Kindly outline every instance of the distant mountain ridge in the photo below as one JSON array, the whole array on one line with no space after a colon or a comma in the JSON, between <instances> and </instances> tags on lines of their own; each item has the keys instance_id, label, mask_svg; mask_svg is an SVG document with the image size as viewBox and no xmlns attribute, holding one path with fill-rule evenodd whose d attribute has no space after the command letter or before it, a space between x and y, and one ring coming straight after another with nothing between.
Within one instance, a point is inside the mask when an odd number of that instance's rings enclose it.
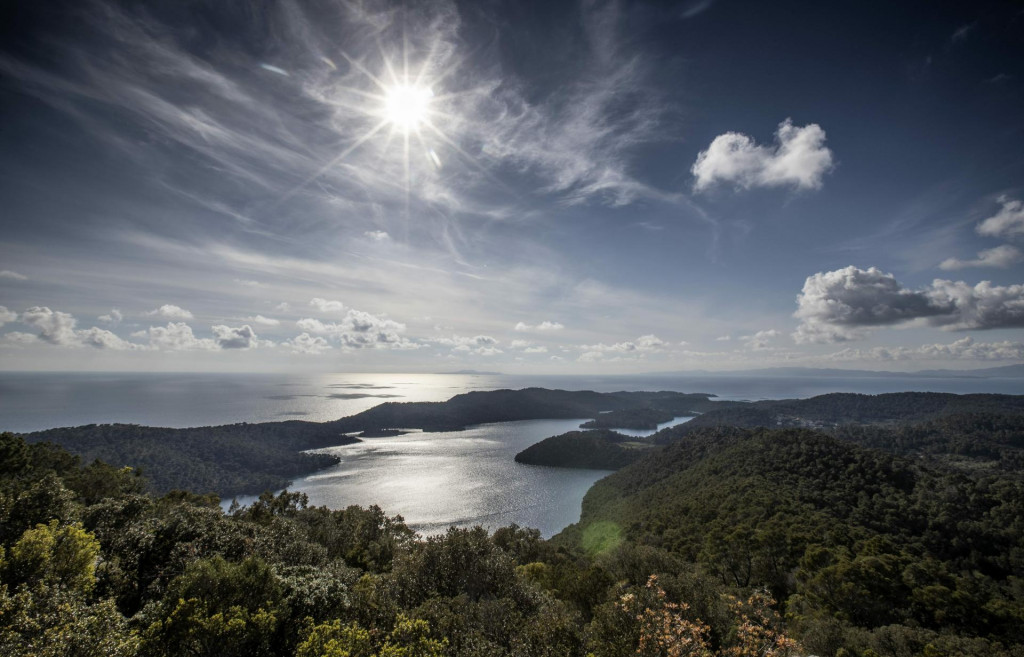
<instances>
[{"instance_id":1,"label":"distant mountain ridge","mask_svg":"<svg viewBox=\"0 0 1024 657\"><path fill-rule=\"evenodd\" d=\"M1024 363L1004 366L965 370L938 369L908 372L885 370L869 370L830 368L790 367L764 368L760 369L719 371L699 370L668 372L651 372L647 376L705 376L709 377L724 376L783 376L880 378L885 377L914 378L1024 378Z\"/></svg>"}]
</instances>

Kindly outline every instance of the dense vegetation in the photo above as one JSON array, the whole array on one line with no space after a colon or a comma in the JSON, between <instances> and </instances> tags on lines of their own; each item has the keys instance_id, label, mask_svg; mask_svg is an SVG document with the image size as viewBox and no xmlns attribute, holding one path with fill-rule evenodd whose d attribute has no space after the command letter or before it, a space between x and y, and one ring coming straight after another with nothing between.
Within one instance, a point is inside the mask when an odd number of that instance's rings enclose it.
<instances>
[{"instance_id":1,"label":"dense vegetation","mask_svg":"<svg viewBox=\"0 0 1024 657\"><path fill-rule=\"evenodd\" d=\"M324 424L300 421L245 424L181 429L161 428L122 424L96 425L55 429L28 434L24 438L30 442L49 442L58 444L89 462L98 459L117 466L132 466L143 472L153 493L164 493L177 489L216 493L224 497L286 488L294 478L337 463L337 458L326 454L306 454L302 450L359 442Z\"/></svg>"},{"instance_id":2,"label":"dense vegetation","mask_svg":"<svg viewBox=\"0 0 1024 657\"><path fill-rule=\"evenodd\" d=\"M652 445L634 437L626 436L609 430L591 430L570 432L545 439L518 453L515 457L516 462L527 464L577 468L617 470L638 460Z\"/></svg>"},{"instance_id":3,"label":"dense vegetation","mask_svg":"<svg viewBox=\"0 0 1024 657\"><path fill-rule=\"evenodd\" d=\"M846 393L832 393L801 400L770 400L717 407L684 424L665 430L662 442L671 442L681 435L707 427L729 426L748 427L790 427L823 428L849 424L906 423L933 419L954 414L975 413L1024 414L1024 396L1016 395L982 394L961 395L941 393L904 392L873 395Z\"/></svg>"},{"instance_id":4,"label":"dense vegetation","mask_svg":"<svg viewBox=\"0 0 1024 657\"><path fill-rule=\"evenodd\" d=\"M254 505L223 514L215 497L176 492L158 498L145 494L137 473L97 463L82 468L79 459L49 444L28 444L13 434L0 434L0 655L21 656L180 656L410 657L455 656L676 655L680 646L692 648L688 655L790 655L793 642L783 635L771 600L762 591L736 598L663 550L626 545L592 556L561 549L539 538L538 532L509 526L490 535L482 529L453 530L424 540L377 508L308 508L302 494L265 495Z\"/></svg>"},{"instance_id":5,"label":"dense vegetation","mask_svg":"<svg viewBox=\"0 0 1024 657\"><path fill-rule=\"evenodd\" d=\"M673 413L656 408L645 408L627 409L616 411L612 411L600 414L597 418L581 424L581 428L588 429L626 429L649 430L656 429L659 424L673 420L675 416Z\"/></svg>"},{"instance_id":6,"label":"dense vegetation","mask_svg":"<svg viewBox=\"0 0 1024 657\"><path fill-rule=\"evenodd\" d=\"M809 652L821 655L979 655L1024 654L1024 478L1011 457L1002 469L949 467L945 458L911 459L854 444L853 439L875 442L899 453L931 452L935 457L971 440L958 437L958 427L971 421L974 435L987 435L986 425L996 432L981 444L1021 444L1021 419L979 415L913 427L869 428L846 432L842 441L810 430L703 428L596 483L585 498L581 521L555 538L559 544L582 547L607 546L620 542L662 550L700 569L726 587L766 587L784 606L787 623Z\"/></svg>"}]
</instances>

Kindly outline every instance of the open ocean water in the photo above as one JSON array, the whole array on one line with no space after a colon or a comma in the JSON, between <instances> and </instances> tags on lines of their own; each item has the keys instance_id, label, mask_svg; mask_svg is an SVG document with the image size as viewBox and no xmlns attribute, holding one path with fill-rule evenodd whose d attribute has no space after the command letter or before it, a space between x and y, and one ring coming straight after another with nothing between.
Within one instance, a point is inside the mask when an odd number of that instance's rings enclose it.
<instances>
[{"instance_id":1,"label":"open ocean water","mask_svg":"<svg viewBox=\"0 0 1024 657\"><path fill-rule=\"evenodd\" d=\"M96 423L134 423L154 426L181 427L294 419L325 421L351 415L386 401L441 401L468 391L537 386L575 390L664 390L712 393L729 400L802 398L830 392L876 393L907 391L1022 394L1024 381L1017 379L879 377L709 376L523 377L500 375L417 374L301 374L57 373L0 373L0 429L19 432ZM343 459L338 465L297 480L290 489L306 492L312 504L340 508L353 504L381 506L388 514L401 514L415 530L433 534L451 526L483 525L494 528L514 523L539 529L548 537L578 519L583 494L606 471L558 469L514 463L515 453L549 436L575 429L582 420L548 420L480 425L461 432L413 433L398 437L365 439L362 443L328 449Z\"/></svg>"}]
</instances>

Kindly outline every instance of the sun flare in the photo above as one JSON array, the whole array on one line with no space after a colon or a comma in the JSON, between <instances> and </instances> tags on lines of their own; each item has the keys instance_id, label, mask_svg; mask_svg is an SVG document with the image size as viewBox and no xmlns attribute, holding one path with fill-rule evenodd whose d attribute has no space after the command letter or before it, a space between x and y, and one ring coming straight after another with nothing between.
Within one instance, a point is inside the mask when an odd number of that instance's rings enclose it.
<instances>
[{"instance_id":1,"label":"sun flare","mask_svg":"<svg viewBox=\"0 0 1024 657\"><path fill-rule=\"evenodd\" d=\"M384 115L389 123L405 132L415 130L428 119L430 112L430 105L434 95L429 87L405 84L399 84L390 87L385 91L384 108Z\"/></svg>"}]
</instances>

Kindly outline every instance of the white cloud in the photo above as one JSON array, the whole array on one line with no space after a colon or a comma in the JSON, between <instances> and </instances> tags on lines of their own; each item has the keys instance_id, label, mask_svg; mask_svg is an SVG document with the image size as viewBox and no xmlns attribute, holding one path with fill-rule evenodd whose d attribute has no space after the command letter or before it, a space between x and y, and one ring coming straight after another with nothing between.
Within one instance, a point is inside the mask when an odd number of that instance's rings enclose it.
<instances>
[{"instance_id":1,"label":"white cloud","mask_svg":"<svg viewBox=\"0 0 1024 657\"><path fill-rule=\"evenodd\" d=\"M81 344L75 331L77 320L70 314L58 311L54 311L47 307L41 307L35 306L22 313L20 319L24 323L39 329L39 338L46 342L59 346L76 346Z\"/></svg>"},{"instance_id":2,"label":"white cloud","mask_svg":"<svg viewBox=\"0 0 1024 657\"><path fill-rule=\"evenodd\" d=\"M514 330L522 332L533 331L555 331L565 329L564 325L558 322L554 322L546 320L534 325L523 322L519 322L515 325Z\"/></svg>"},{"instance_id":3,"label":"white cloud","mask_svg":"<svg viewBox=\"0 0 1024 657\"><path fill-rule=\"evenodd\" d=\"M327 313L332 312L342 312L345 308L344 304L340 301L323 299L324 298L312 298L309 305L318 309L319 311Z\"/></svg>"},{"instance_id":4,"label":"white cloud","mask_svg":"<svg viewBox=\"0 0 1024 657\"><path fill-rule=\"evenodd\" d=\"M123 314L118 309L114 308L107 314L97 317L98 321L117 326L123 319Z\"/></svg>"},{"instance_id":5,"label":"white cloud","mask_svg":"<svg viewBox=\"0 0 1024 657\"><path fill-rule=\"evenodd\" d=\"M281 302L274 307L275 310L279 312L287 312L291 310L291 305L287 302Z\"/></svg>"},{"instance_id":6,"label":"white cloud","mask_svg":"<svg viewBox=\"0 0 1024 657\"><path fill-rule=\"evenodd\" d=\"M215 350L219 348L218 343L212 339L206 338L197 338L189 325L183 322L169 322L166 327L158 326L151 327L146 331L136 333L132 336L148 336L150 348L170 351L199 350Z\"/></svg>"},{"instance_id":7,"label":"white cloud","mask_svg":"<svg viewBox=\"0 0 1024 657\"><path fill-rule=\"evenodd\" d=\"M4 306L0 306L0 327L4 326L6 323L15 322L18 318L18 314L8 309Z\"/></svg>"},{"instance_id":8,"label":"white cloud","mask_svg":"<svg viewBox=\"0 0 1024 657\"><path fill-rule=\"evenodd\" d=\"M653 334L639 336L636 340L610 344L601 343L590 345L583 345L579 347L583 352L577 359L584 362L589 362L608 359L609 355L614 359L625 357L640 358L651 352L665 349L670 345Z\"/></svg>"},{"instance_id":9,"label":"white cloud","mask_svg":"<svg viewBox=\"0 0 1024 657\"><path fill-rule=\"evenodd\" d=\"M918 360L930 361L935 360L969 360L992 361L1024 360L1024 342L1003 341L987 343L974 341L970 335L948 344L928 344L913 348L901 347L878 347L870 349L859 349L847 348L827 356L830 360L841 361L895 361Z\"/></svg>"},{"instance_id":10,"label":"white cloud","mask_svg":"<svg viewBox=\"0 0 1024 657\"><path fill-rule=\"evenodd\" d=\"M496 355L504 352L497 346L501 343L497 339L491 336L483 335L478 335L469 337L456 335L449 337L433 338L431 341L437 344L450 347L453 353L470 354L489 356Z\"/></svg>"},{"instance_id":11,"label":"white cloud","mask_svg":"<svg viewBox=\"0 0 1024 657\"><path fill-rule=\"evenodd\" d=\"M527 340L517 339L513 340L509 343L509 347L513 349L524 349L533 346L532 342Z\"/></svg>"},{"instance_id":12,"label":"white cloud","mask_svg":"<svg viewBox=\"0 0 1024 657\"><path fill-rule=\"evenodd\" d=\"M242 286L247 287L262 287L265 285L259 281L248 279L243 279L235 278L234 282Z\"/></svg>"},{"instance_id":13,"label":"white cloud","mask_svg":"<svg viewBox=\"0 0 1024 657\"><path fill-rule=\"evenodd\" d=\"M312 336L305 332L295 337L280 344L285 347L290 348L294 353L309 354L319 354L332 349L327 340L322 337Z\"/></svg>"},{"instance_id":14,"label":"white cloud","mask_svg":"<svg viewBox=\"0 0 1024 657\"><path fill-rule=\"evenodd\" d=\"M723 335L718 337L717 338L716 336L715 341L723 342L727 342L732 340L732 336L730 335Z\"/></svg>"},{"instance_id":15,"label":"white cloud","mask_svg":"<svg viewBox=\"0 0 1024 657\"><path fill-rule=\"evenodd\" d=\"M543 346L532 346L524 349L524 353L547 353L548 349Z\"/></svg>"},{"instance_id":16,"label":"white cloud","mask_svg":"<svg viewBox=\"0 0 1024 657\"><path fill-rule=\"evenodd\" d=\"M165 304L146 314L150 316L158 316L167 319L176 319L181 320L194 318L193 314L189 311L176 305L170 304Z\"/></svg>"},{"instance_id":17,"label":"white cloud","mask_svg":"<svg viewBox=\"0 0 1024 657\"><path fill-rule=\"evenodd\" d=\"M12 280L23 281L28 279L28 277L22 274L9 270L2 270L0 273L0 279L5 279Z\"/></svg>"},{"instance_id":18,"label":"white cloud","mask_svg":"<svg viewBox=\"0 0 1024 657\"><path fill-rule=\"evenodd\" d=\"M977 233L985 236L1010 238L1024 235L1024 203L1020 200L1002 196L998 200L1002 207L998 213L982 221L976 228Z\"/></svg>"},{"instance_id":19,"label":"white cloud","mask_svg":"<svg viewBox=\"0 0 1024 657\"><path fill-rule=\"evenodd\" d=\"M376 242L384 242L390 240L390 236L386 231L380 230L375 230L371 231L366 231L363 233L364 237Z\"/></svg>"},{"instance_id":20,"label":"white cloud","mask_svg":"<svg viewBox=\"0 0 1024 657\"><path fill-rule=\"evenodd\" d=\"M215 325L211 327L217 347L224 349L249 349L259 346L260 342L257 337L255 331L248 325L244 325L236 328L223 325Z\"/></svg>"},{"instance_id":21,"label":"white cloud","mask_svg":"<svg viewBox=\"0 0 1024 657\"><path fill-rule=\"evenodd\" d=\"M39 341L38 337L34 334L16 331L11 331L0 336L0 338L5 346L22 346L34 343Z\"/></svg>"},{"instance_id":22,"label":"white cloud","mask_svg":"<svg viewBox=\"0 0 1024 657\"><path fill-rule=\"evenodd\" d=\"M971 287L968 283L936 279L928 293L939 305L951 305L955 311L948 316L933 317L930 322L951 330L1013 328L1024 328L1024 285L995 286L986 280Z\"/></svg>"},{"instance_id":23,"label":"white cloud","mask_svg":"<svg viewBox=\"0 0 1024 657\"><path fill-rule=\"evenodd\" d=\"M274 327L278 326L281 324L280 320L270 318L257 314L257 315L246 318L246 320L263 326Z\"/></svg>"},{"instance_id":24,"label":"white cloud","mask_svg":"<svg viewBox=\"0 0 1024 657\"><path fill-rule=\"evenodd\" d=\"M794 126L789 118L778 126L775 146L757 145L751 137L740 133L730 132L717 136L705 151L701 151L691 169L696 178L694 189L700 192L719 182L728 182L745 189L756 187L793 186L802 189L819 189L822 185L822 177L834 167L832 151L825 146L826 133L818 124L810 124L803 127Z\"/></svg>"},{"instance_id":25,"label":"white cloud","mask_svg":"<svg viewBox=\"0 0 1024 657\"><path fill-rule=\"evenodd\" d=\"M994 248L980 251L974 260L962 260L955 258L950 258L940 263L940 268L944 270L954 270L977 267L987 267L1006 268L1021 261L1024 256L1018 248L1008 245L1002 245Z\"/></svg>"},{"instance_id":26,"label":"white cloud","mask_svg":"<svg viewBox=\"0 0 1024 657\"><path fill-rule=\"evenodd\" d=\"M144 347L140 345L126 341L110 331L96 327L93 327L89 329L76 331L77 336L82 345L103 349L120 350L132 350L143 349Z\"/></svg>"},{"instance_id":27,"label":"white cloud","mask_svg":"<svg viewBox=\"0 0 1024 657\"><path fill-rule=\"evenodd\" d=\"M779 337L782 333L774 329L759 331L752 335L744 336L740 338L748 349L757 350L764 350L770 348L770 344L773 339Z\"/></svg>"},{"instance_id":28,"label":"white cloud","mask_svg":"<svg viewBox=\"0 0 1024 657\"><path fill-rule=\"evenodd\" d=\"M295 322L298 328L308 333L324 335L339 342L341 348L352 349L372 348L385 349L415 349L420 346L401 335L406 329L405 325L396 321L379 317L367 312L349 309L341 321L327 323L314 318L303 318ZM327 302L327 308L333 302Z\"/></svg>"},{"instance_id":29,"label":"white cloud","mask_svg":"<svg viewBox=\"0 0 1024 657\"><path fill-rule=\"evenodd\" d=\"M77 321L71 314L52 310L47 307L32 307L21 314L19 321L39 329L38 339L56 346L67 347L89 346L102 349L126 350L139 349L140 345L128 342L107 330L94 327L82 330L76 329Z\"/></svg>"},{"instance_id":30,"label":"white cloud","mask_svg":"<svg viewBox=\"0 0 1024 657\"><path fill-rule=\"evenodd\" d=\"M793 315L802 321L793 337L798 342L835 342L863 337L868 328L903 324L916 320L950 330L1010 328L1024 327L1024 285L994 286L986 280L972 287L965 283L937 279L929 286L917 291L905 288L891 275L874 268L864 270L851 266L843 269L815 274L807 278L802 291L798 296L798 309Z\"/></svg>"}]
</instances>

